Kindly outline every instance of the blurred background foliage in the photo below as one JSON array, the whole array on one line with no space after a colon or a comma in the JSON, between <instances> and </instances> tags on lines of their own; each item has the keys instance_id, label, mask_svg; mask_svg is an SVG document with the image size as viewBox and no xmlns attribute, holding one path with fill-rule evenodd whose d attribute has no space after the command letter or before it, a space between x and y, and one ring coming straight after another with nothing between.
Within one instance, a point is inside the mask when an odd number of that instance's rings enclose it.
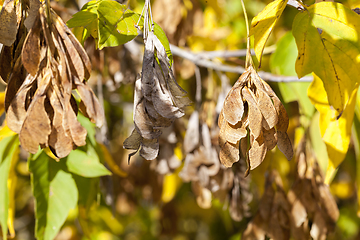
<instances>
[{"instance_id":1,"label":"blurred background foliage","mask_svg":"<svg viewBox=\"0 0 360 240\"><path fill-rule=\"evenodd\" d=\"M256 212L265 187L265 179L269 169L276 169L279 173L286 191L291 187L294 180L295 161L288 161L277 148L269 152L262 165L249 174L250 190L253 196L250 205L250 214L239 222L232 220L228 210L228 203L210 196L211 203L206 209L199 207L196 194L191 183L183 182L179 176L185 156L183 142L189 118L196 108L199 113L199 118L212 129L217 128L217 107L224 77L231 86L238 78L239 74L217 72L211 69L199 68L201 77L202 93L200 106L193 105L187 108L185 117L176 120L169 134L162 141L168 145L160 144L160 148L171 148L178 164L166 166L161 160L147 161L136 155L128 162L129 151L122 149L123 142L133 129L132 112L134 80L141 69L143 49L142 41L140 37L122 46L100 50L95 49L93 40L89 38L84 44L93 64L93 71L89 82L104 105L107 124L97 131L97 140L106 152L102 159L113 175L100 178L100 192L89 206L80 205L71 212L56 239L63 240L91 239L95 240L172 239L176 240L239 239L251 218ZM193 52L237 50L246 48L246 28L240 0L153 0L152 5L154 21L160 25L166 33L170 43ZM331 192L335 198L340 211L340 216L334 233L328 239L360 239L360 224L357 193L360 181L360 94L358 94L353 129L352 141L345 160L340 166L330 186ZM284 103L290 118L289 135L296 147L305 131L310 135L312 148L322 170L326 170L328 158L325 145L321 139L319 127L319 115L307 97L307 89L310 83L269 83ZM295 76L295 63L297 51L294 39L291 33L292 22L298 10L288 6L271 35L262 62L261 70L280 75ZM34 213L34 202L30 186L30 176L27 164L27 153L21 151L19 159L12 174L16 176L14 226L16 233L15 239L24 240L34 239L35 218ZM179 84L187 91L190 98L195 103L197 67L191 61L174 56L174 68ZM55 11L66 21L87 2L83 0L55 0L50 3ZM250 20L262 10L270 1L244 0ZM243 66L246 57L212 58L216 62ZM145 1L138 0L120 1L134 11L140 13ZM339 1L352 9L360 6L360 1L356 0ZM313 1L306 0L304 4L312 4ZM217 141L215 136L212 141Z\"/></svg>"}]
</instances>

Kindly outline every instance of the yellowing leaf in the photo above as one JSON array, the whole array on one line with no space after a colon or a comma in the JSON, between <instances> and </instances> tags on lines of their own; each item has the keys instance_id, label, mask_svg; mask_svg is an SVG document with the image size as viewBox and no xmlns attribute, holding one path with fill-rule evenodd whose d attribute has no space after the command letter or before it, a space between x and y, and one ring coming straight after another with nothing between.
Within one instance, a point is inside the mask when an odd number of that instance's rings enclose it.
<instances>
[{"instance_id":1,"label":"yellowing leaf","mask_svg":"<svg viewBox=\"0 0 360 240\"><path fill-rule=\"evenodd\" d=\"M325 178L325 183L329 184L334 173L339 164L343 161L347 152L350 141L351 133L351 128L353 120L358 84L357 84L352 92L348 103L341 114L332 108L327 101L327 97L324 86L322 83L320 78L314 74L314 80L311 84L308 90L308 95L310 99L320 113L320 122L319 120L321 136L326 145L329 159L329 163Z\"/></svg>"},{"instance_id":2,"label":"yellowing leaf","mask_svg":"<svg viewBox=\"0 0 360 240\"><path fill-rule=\"evenodd\" d=\"M5 109L5 92L0 92L0 115L2 115Z\"/></svg>"},{"instance_id":3,"label":"yellowing leaf","mask_svg":"<svg viewBox=\"0 0 360 240\"><path fill-rule=\"evenodd\" d=\"M179 177L177 172L173 172L175 173L168 174L164 176L163 183L163 189L161 197L162 201L166 203L172 200L174 197L177 191L179 184L180 181L181 183L181 179Z\"/></svg>"},{"instance_id":4,"label":"yellowing leaf","mask_svg":"<svg viewBox=\"0 0 360 240\"><path fill-rule=\"evenodd\" d=\"M254 35L254 47L256 56L261 64L261 59L264 48L267 41L277 21L281 15L286 6L287 1L283 0L276 0L267 5L256 17L254 17L251 24L250 35Z\"/></svg>"},{"instance_id":5,"label":"yellowing leaf","mask_svg":"<svg viewBox=\"0 0 360 240\"><path fill-rule=\"evenodd\" d=\"M9 136L12 136L17 134L11 130L7 125L6 120L0 130L0 141L1 141L5 138Z\"/></svg>"},{"instance_id":6,"label":"yellowing leaf","mask_svg":"<svg viewBox=\"0 0 360 240\"><path fill-rule=\"evenodd\" d=\"M126 177L127 175L127 173L122 170L116 163L113 158L106 146L102 144L99 144L100 148L102 152L102 157L103 159L107 164L111 171L121 177Z\"/></svg>"},{"instance_id":7,"label":"yellowing leaf","mask_svg":"<svg viewBox=\"0 0 360 240\"><path fill-rule=\"evenodd\" d=\"M15 236L14 221L16 208L15 207L15 194L17 179L17 175L15 169L16 164L18 161L19 157L20 147L16 148L12 156L7 184L9 191L9 198L8 219L8 227L10 235L10 238L14 238Z\"/></svg>"},{"instance_id":8,"label":"yellowing leaf","mask_svg":"<svg viewBox=\"0 0 360 240\"><path fill-rule=\"evenodd\" d=\"M293 25L293 32L299 51L296 63L296 70L298 77L302 77L309 73L314 72L324 83L329 102L340 114L349 103L350 96L356 87L357 78L360 74L360 43L359 39L360 33L360 17L350 9L339 3L325 2L315 4L308 8L308 11L304 11L298 14L295 19Z\"/></svg>"}]
</instances>

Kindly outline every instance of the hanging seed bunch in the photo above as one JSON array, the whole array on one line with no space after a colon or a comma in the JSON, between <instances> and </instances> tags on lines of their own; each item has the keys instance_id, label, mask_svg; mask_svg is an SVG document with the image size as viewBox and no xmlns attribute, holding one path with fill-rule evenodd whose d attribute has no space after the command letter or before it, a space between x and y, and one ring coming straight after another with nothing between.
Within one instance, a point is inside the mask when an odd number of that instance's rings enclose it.
<instances>
[{"instance_id":1,"label":"hanging seed bunch","mask_svg":"<svg viewBox=\"0 0 360 240\"><path fill-rule=\"evenodd\" d=\"M276 171L272 171L267 175L265 186L265 190L259 204L259 208L257 212L247 227L242 235L242 240L267 239L286 240L290 239L291 233L289 224L290 222L290 216L291 206L287 198L286 193L283 188L283 184L280 175Z\"/></svg>"},{"instance_id":2,"label":"hanging seed bunch","mask_svg":"<svg viewBox=\"0 0 360 240\"><path fill-rule=\"evenodd\" d=\"M56 156L60 158L67 156L72 149L86 144L86 130L77 120L78 109L93 122L96 122L97 126L102 126L104 119L104 112L91 88L86 85L85 79L90 78L91 64L85 50L58 15L43 4L37 3L31 9L33 13L32 19L26 23L30 30L24 41L21 54L21 61L28 74L23 82L11 82L17 80L10 78L6 92L6 104L7 122L10 129L18 133L22 147L30 153L37 153L39 145L43 148L49 147ZM79 108L72 93L75 88L81 99ZM21 85L18 89L13 85Z\"/></svg>"},{"instance_id":3,"label":"hanging seed bunch","mask_svg":"<svg viewBox=\"0 0 360 240\"><path fill-rule=\"evenodd\" d=\"M186 93L177 83L170 67L170 61L167 55L164 47L153 31L153 24L149 17L151 17L150 8L150 1L146 1L144 9L144 39L145 47L141 77L135 83L134 106L134 120L135 128L129 138L124 141L124 148L137 151L129 155L129 159L134 154L140 149L140 155L148 160L152 160L157 157L159 150L159 138L161 134L161 128L165 128L170 126L176 118L181 118L184 114L183 108L189 105L191 101L185 97Z\"/></svg>"},{"instance_id":4,"label":"hanging seed bunch","mask_svg":"<svg viewBox=\"0 0 360 240\"><path fill-rule=\"evenodd\" d=\"M218 124L220 128L219 138L220 152L220 160L226 167L230 167L233 163L238 161L242 158L247 160L248 164L246 175L253 169L260 165L264 159L267 151L272 150L276 145L290 161L293 155L292 145L288 136L287 131L289 120L285 109L281 102L269 85L260 78L254 69L251 64L244 73L240 77L228 94L226 98L218 120Z\"/></svg>"},{"instance_id":5,"label":"hanging seed bunch","mask_svg":"<svg viewBox=\"0 0 360 240\"><path fill-rule=\"evenodd\" d=\"M306 147L306 143L305 138L300 142L296 156L297 166L296 179L287 196L289 201L291 204L291 220L290 224L293 238L297 240L315 239L314 240L326 239L329 234L334 231L339 215L337 204L333 196L331 195L329 186L325 184L317 161Z\"/></svg>"}]
</instances>

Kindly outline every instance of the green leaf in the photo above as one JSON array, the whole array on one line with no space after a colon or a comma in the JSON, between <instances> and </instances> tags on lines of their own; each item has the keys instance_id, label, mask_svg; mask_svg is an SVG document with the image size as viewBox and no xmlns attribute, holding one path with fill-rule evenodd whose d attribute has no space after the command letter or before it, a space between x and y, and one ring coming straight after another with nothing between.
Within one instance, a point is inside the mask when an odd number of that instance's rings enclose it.
<instances>
[{"instance_id":1,"label":"green leaf","mask_svg":"<svg viewBox=\"0 0 360 240\"><path fill-rule=\"evenodd\" d=\"M296 76L295 65L298 53L295 40L291 32L287 32L277 43L277 47L275 51L271 56L270 61L270 67L272 72L279 75L292 76ZM309 117L311 117L314 113L314 107L307 95L307 90L310 84L305 82L289 82L287 83L279 83L279 88L285 102L299 101L299 104L301 113Z\"/></svg>"},{"instance_id":2,"label":"green leaf","mask_svg":"<svg viewBox=\"0 0 360 240\"><path fill-rule=\"evenodd\" d=\"M293 27L293 34L296 40L299 52L296 64L296 71L299 78L313 72L323 81L325 89L327 93L329 104L333 106L337 111L338 117L342 113L348 103L350 96L355 88L357 78L360 74L360 44L359 40L360 34L360 17L350 9L339 3L327 2L321 2L311 6L305 11L298 13L294 20Z\"/></svg>"},{"instance_id":3,"label":"green leaf","mask_svg":"<svg viewBox=\"0 0 360 240\"><path fill-rule=\"evenodd\" d=\"M35 235L38 240L50 240L54 239L64 222L70 210L75 208L78 200L78 192L77 187L72 175L66 168L64 161L57 162L46 155L44 151L40 151L29 159L29 169L31 173L31 179L33 194L35 198L35 214L36 218Z\"/></svg>"},{"instance_id":4,"label":"green leaf","mask_svg":"<svg viewBox=\"0 0 360 240\"><path fill-rule=\"evenodd\" d=\"M66 165L67 166L69 171L80 176L87 177L96 177L108 175L111 175L111 172L106 169L104 165L100 163L99 158L97 153L91 144L87 143L87 152L80 150L82 149L77 149L73 151L69 154L67 158Z\"/></svg>"},{"instance_id":5,"label":"green leaf","mask_svg":"<svg viewBox=\"0 0 360 240\"><path fill-rule=\"evenodd\" d=\"M98 9L99 27L99 49L106 47L112 47L120 45L125 43L135 38L138 34L137 30L135 26L137 22L138 17L136 18L137 14L126 8L126 6L122 5L115 1L102 1L99 5Z\"/></svg>"},{"instance_id":6,"label":"green leaf","mask_svg":"<svg viewBox=\"0 0 360 240\"><path fill-rule=\"evenodd\" d=\"M256 56L260 64L263 51L265 47L267 41L276 23L277 22L286 6L287 2L286 0L277 0L268 4L257 16L253 18L251 25L250 31L250 35L254 35L254 47Z\"/></svg>"},{"instance_id":7,"label":"green leaf","mask_svg":"<svg viewBox=\"0 0 360 240\"><path fill-rule=\"evenodd\" d=\"M68 27L75 28L83 27L87 30L82 32L82 42L90 35L96 40L97 46L101 49L105 47L114 47L125 43L133 39L138 35L138 31L135 26L138 22L140 15L126 8L126 5L121 4L116 1L108 0L101 0L97 1L90 1L89 3L85 4L81 11L73 15L73 16L67 23ZM154 33L163 45L170 60L170 65L172 65L173 58L171 52L169 42L164 32L159 25L155 23L154 26ZM143 16L139 23L140 28L143 24Z\"/></svg>"},{"instance_id":8,"label":"green leaf","mask_svg":"<svg viewBox=\"0 0 360 240\"><path fill-rule=\"evenodd\" d=\"M7 223L8 219L9 199L8 179L9 171L11 163L15 156L19 145L18 135L14 135L5 138L0 141L0 224L1 226L3 239L6 240L7 238L7 228L8 230Z\"/></svg>"}]
</instances>

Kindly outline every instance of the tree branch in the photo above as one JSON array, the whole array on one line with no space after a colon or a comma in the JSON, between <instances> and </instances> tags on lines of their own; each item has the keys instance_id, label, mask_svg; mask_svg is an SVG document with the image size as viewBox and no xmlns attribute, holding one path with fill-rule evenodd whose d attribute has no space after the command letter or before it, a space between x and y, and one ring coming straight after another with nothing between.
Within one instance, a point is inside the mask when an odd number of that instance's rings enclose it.
<instances>
[{"instance_id":1,"label":"tree branch","mask_svg":"<svg viewBox=\"0 0 360 240\"><path fill-rule=\"evenodd\" d=\"M229 51L225 51L221 53L220 51L208 52L209 53L204 52L197 54L190 51L184 50L174 45L170 44L171 51L173 55L186 59L192 62L196 65L202 67L209 68L213 69L217 71L237 73L242 74L245 70L245 68L238 66L233 66L225 64L215 62L208 59L204 58L204 56L209 57L209 56L214 57L224 57L222 58L231 57L235 57L244 56L243 53L247 50ZM311 82L314 78L311 76L306 76L300 79L295 76L285 76L275 75L268 72L260 71L258 73L261 78L266 81L277 82Z\"/></svg>"}]
</instances>

